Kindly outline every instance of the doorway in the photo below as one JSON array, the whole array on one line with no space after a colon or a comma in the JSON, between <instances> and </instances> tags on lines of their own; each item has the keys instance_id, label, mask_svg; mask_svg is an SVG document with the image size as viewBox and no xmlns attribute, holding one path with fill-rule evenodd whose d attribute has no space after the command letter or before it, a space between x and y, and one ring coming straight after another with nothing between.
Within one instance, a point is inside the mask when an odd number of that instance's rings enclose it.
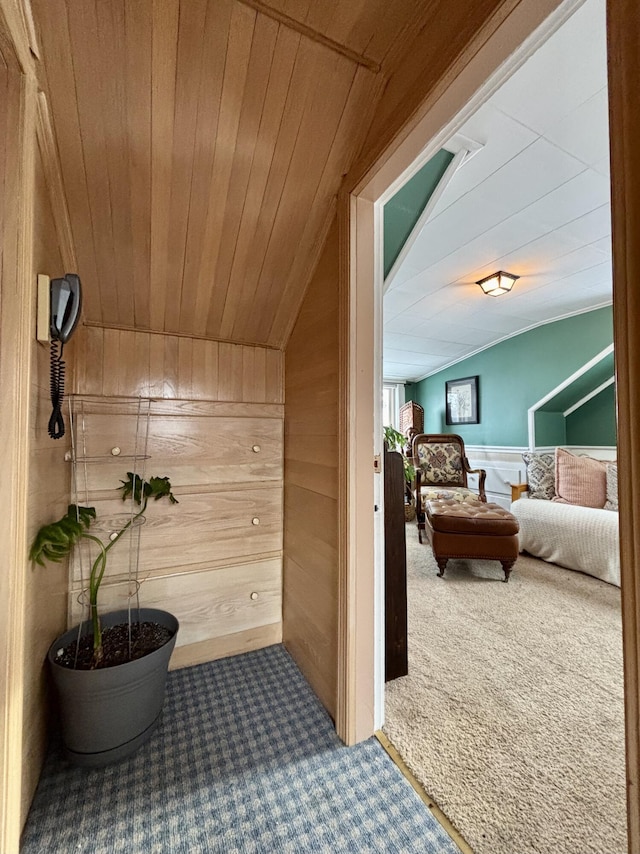
<instances>
[{"instance_id":1,"label":"doorway","mask_svg":"<svg viewBox=\"0 0 640 854\"><path fill-rule=\"evenodd\" d=\"M369 447L373 435L373 453L380 452L380 432L372 422L374 403L373 371L366 371L361 383L354 366L368 348L370 353L380 352L381 332L379 308L382 284L367 256L372 245L379 246L379 208L407 178L423 140L432 140L423 154L430 157L456 128L451 116L458 116L458 127L464 119L465 104L469 114L497 83L496 69L502 64L502 75L510 63L517 63L512 54L518 47L531 48L534 32L548 13L555 10L553 25L559 26L578 4L554 4L543 13L530 2L517 6L508 19L508 25L495 41L489 40L486 46L472 58L442 96L425 106L409 133L385 161L354 189L350 204L349 246L352 252L351 279L355 284L351 297L350 329L352 340L359 344L350 348L350 376L354 379L349 410L355 417L349 428L351 446ZM369 466L353 467L353 458L350 465L348 515L352 540L345 555L347 579L365 578L358 599L344 597L343 603L349 617L365 616L360 625L367 631L366 615L374 609L374 586L366 581L366 559L372 554L373 524L362 524L362 513L356 521L356 509L373 503L373 476ZM638 755L636 686L638 637L636 632L634 558L640 548L633 531L631 511L621 512L623 571L623 609L627 614L625 622L627 695L627 714L634 717L628 728L627 754L631 781L637 780ZM630 379L636 355L630 344L629 311L618 312L616 319L620 426L619 443L620 457L629 461L637 455L637 440L631 418L633 399ZM630 84L616 78L621 91L614 95L612 115L620 120L630 106ZM627 186L627 193L631 199L637 191L623 166L623 138L613 143L613 164L618 157L619 179ZM360 635L350 646L351 663L360 662L373 673L373 662L369 660L366 643ZM379 678L375 683L375 726L383 720L383 700ZM630 850L640 843L639 816L630 815ZM619 307L628 302L627 283L620 274L614 301ZM624 40L624 10L610 8L610 20L614 13L618 36ZM631 481L621 488L621 502L632 508L633 485ZM629 249L622 226L617 259L618 266ZM371 292L372 282L378 305L377 315L365 302L364 295ZM381 634L378 630L375 648L377 662L381 657ZM614 247L616 215L622 221L620 203L617 208L614 198ZM350 699L352 709L359 704L357 689ZM364 557L359 576L355 556ZM359 686L364 686L367 680L361 674ZM374 624L380 624L379 607ZM618 60L618 74L624 58ZM614 125L622 138L622 128ZM479 90L477 84L487 81ZM364 297L358 302L358 291Z\"/></svg>"}]
</instances>

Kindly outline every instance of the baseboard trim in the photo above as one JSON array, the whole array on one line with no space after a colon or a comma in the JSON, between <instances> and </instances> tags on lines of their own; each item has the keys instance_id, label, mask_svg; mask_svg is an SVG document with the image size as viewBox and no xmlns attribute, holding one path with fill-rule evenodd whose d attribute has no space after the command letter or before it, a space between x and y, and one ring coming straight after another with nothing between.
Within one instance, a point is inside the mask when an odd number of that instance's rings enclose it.
<instances>
[{"instance_id":1,"label":"baseboard trim","mask_svg":"<svg viewBox=\"0 0 640 854\"><path fill-rule=\"evenodd\" d=\"M276 644L282 642L282 625L280 622L240 632L187 645L176 647L171 658L169 669L174 670L244 653Z\"/></svg>"},{"instance_id":2,"label":"baseboard trim","mask_svg":"<svg viewBox=\"0 0 640 854\"><path fill-rule=\"evenodd\" d=\"M395 747L381 730L377 730L374 734L384 749L406 778L438 822L451 838L463 854L474 854L470 846L435 802L427 793L408 767Z\"/></svg>"}]
</instances>

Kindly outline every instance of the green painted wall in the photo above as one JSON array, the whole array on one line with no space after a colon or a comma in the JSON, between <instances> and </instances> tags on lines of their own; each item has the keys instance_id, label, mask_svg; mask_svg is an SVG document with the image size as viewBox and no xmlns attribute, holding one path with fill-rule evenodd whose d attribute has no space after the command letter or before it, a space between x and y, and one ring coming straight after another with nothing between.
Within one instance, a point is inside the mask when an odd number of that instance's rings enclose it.
<instances>
[{"instance_id":1,"label":"green painted wall","mask_svg":"<svg viewBox=\"0 0 640 854\"><path fill-rule=\"evenodd\" d=\"M541 447L561 445L567 445L566 420L561 412L554 412L538 411L535 415L536 421L535 428L536 444Z\"/></svg>"},{"instance_id":2,"label":"green painted wall","mask_svg":"<svg viewBox=\"0 0 640 854\"><path fill-rule=\"evenodd\" d=\"M527 410L611 343L613 339L612 307L607 307L539 327L500 343L414 385L411 397L425 408L425 432L457 432L470 444L525 447L528 442ZM579 443L567 435L563 444L615 445L615 416L611 398L603 393L593 400L593 411L586 405L576 412L576 418L571 420L570 436L581 436ZM445 422L445 380L479 375L479 394L480 424L447 426ZM584 431L576 426L584 419ZM589 431L589 441L581 437Z\"/></svg>"},{"instance_id":3,"label":"green painted wall","mask_svg":"<svg viewBox=\"0 0 640 854\"><path fill-rule=\"evenodd\" d=\"M601 440L596 444L611 445L616 445L616 412L615 389L613 385L605 389L597 396L585 404L566 418L566 443L572 445L585 445L592 444L588 438L595 435Z\"/></svg>"},{"instance_id":4,"label":"green painted wall","mask_svg":"<svg viewBox=\"0 0 640 854\"><path fill-rule=\"evenodd\" d=\"M454 156L451 152L441 149L400 189L384 207L384 274L386 278L401 250Z\"/></svg>"}]
</instances>

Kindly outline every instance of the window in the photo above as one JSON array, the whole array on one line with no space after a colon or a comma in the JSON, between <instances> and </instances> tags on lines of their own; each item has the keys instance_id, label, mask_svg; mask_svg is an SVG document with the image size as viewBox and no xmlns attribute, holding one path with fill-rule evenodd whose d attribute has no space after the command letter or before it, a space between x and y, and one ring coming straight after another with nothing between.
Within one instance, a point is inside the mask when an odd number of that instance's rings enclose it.
<instances>
[{"instance_id":1,"label":"window","mask_svg":"<svg viewBox=\"0 0 640 854\"><path fill-rule=\"evenodd\" d=\"M392 426L396 429L399 429L399 411L400 407L404 402L404 383L399 383L383 382L382 418L383 426Z\"/></svg>"}]
</instances>

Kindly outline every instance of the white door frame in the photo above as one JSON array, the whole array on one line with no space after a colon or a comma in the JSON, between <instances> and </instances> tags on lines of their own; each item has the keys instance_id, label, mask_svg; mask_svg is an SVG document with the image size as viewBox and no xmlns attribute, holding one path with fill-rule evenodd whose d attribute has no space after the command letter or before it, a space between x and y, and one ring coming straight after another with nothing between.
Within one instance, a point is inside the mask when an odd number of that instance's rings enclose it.
<instances>
[{"instance_id":1,"label":"white door frame","mask_svg":"<svg viewBox=\"0 0 640 854\"><path fill-rule=\"evenodd\" d=\"M339 670L337 731L348 744L369 737L382 716L373 647L380 656L380 630L376 635L375 620L381 621L380 585L374 582L374 528L371 510L375 494L371 460L379 445L374 414L378 392L373 379L380 373L371 366L379 355L375 319L381 312L381 283L373 268L373 258L380 256L375 227L377 207L409 177L410 166L423 150L430 156L477 103L480 91L486 99L499 73L515 70L523 52L531 49L533 32L553 13L552 24L558 26L580 3L555 0L521 0L474 56L465 56L466 64L441 94L427 99L377 161L360 172L354 167L354 178L340 202L341 408L342 446L340 467L343 489L340 521L339 606ZM622 614L625 693L628 834L630 854L640 854L640 806L637 793L640 782L640 528L636 523L635 509L640 501L640 436L638 378L640 374L640 304L637 294L640 248L636 233L637 213L640 209L640 156L637 151L640 122L636 95L640 84L639 23L636 0L607 0L607 21L614 275L614 323L618 409L618 454L620 461L620 528ZM375 567L377 579L382 571L379 559Z\"/></svg>"},{"instance_id":2,"label":"white door frame","mask_svg":"<svg viewBox=\"0 0 640 854\"><path fill-rule=\"evenodd\" d=\"M347 513L348 545L342 588L341 626L349 628L349 639L342 639L337 729L348 744L370 736L384 722L384 559L383 526L374 522L374 506L380 507L381 477L374 473L373 459L382 452L380 405L382 342L382 206L462 125L533 52L585 1L579 0L522 0L435 100L425 102L411 129L374 164L350 193L341 198L341 257L349 259L340 272L349 279L343 289L348 300L345 345L348 353L347 378L348 417L345 425L349 437Z\"/></svg>"}]
</instances>

